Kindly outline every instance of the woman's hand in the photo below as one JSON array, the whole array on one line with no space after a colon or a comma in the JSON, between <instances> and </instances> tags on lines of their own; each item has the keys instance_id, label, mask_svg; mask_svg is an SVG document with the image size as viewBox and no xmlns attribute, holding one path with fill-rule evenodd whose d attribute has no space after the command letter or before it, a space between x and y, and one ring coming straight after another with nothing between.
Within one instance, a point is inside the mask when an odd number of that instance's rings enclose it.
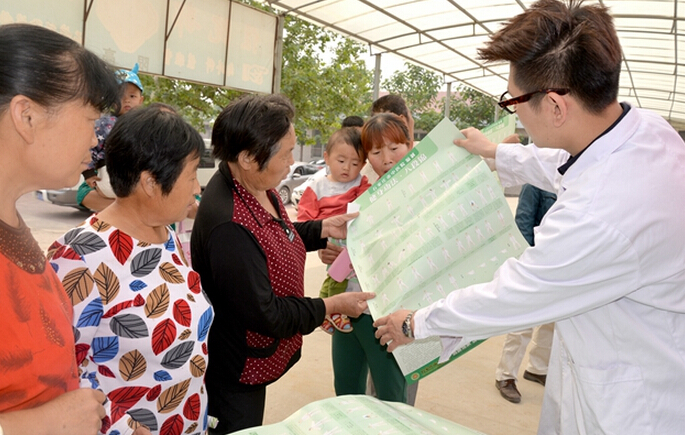
<instances>
[{"instance_id":1,"label":"woman's hand","mask_svg":"<svg viewBox=\"0 0 685 435\"><path fill-rule=\"evenodd\" d=\"M367 300L375 297L375 293L367 292L346 292L323 299L326 307L326 314L340 313L355 318L362 314L368 307Z\"/></svg>"},{"instance_id":2,"label":"woman's hand","mask_svg":"<svg viewBox=\"0 0 685 435\"><path fill-rule=\"evenodd\" d=\"M326 238L331 237L341 239L345 239L347 235L347 222L357 217L360 213L356 212L331 217L323 220L322 223L322 227L321 238Z\"/></svg>"},{"instance_id":3,"label":"woman's hand","mask_svg":"<svg viewBox=\"0 0 685 435\"><path fill-rule=\"evenodd\" d=\"M334 244L330 242L327 242L327 248L318 250L318 255L322 262L329 265L333 263L338 256L342 251L343 247Z\"/></svg>"},{"instance_id":4,"label":"woman's hand","mask_svg":"<svg viewBox=\"0 0 685 435\"><path fill-rule=\"evenodd\" d=\"M96 435L101 428L102 420L105 416L105 410L103 406L106 396L101 391L90 389L78 389L66 393L38 407L24 410L0 414L0 424L6 434L11 435Z\"/></svg>"},{"instance_id":5,"label":"woman's hand","mask_svg":"<svg viewBox=\"0 0 685 435\"><path fill-rule=\"evenodd\" d=\"M85 179L86 184L90 187L93 188L95 188L97 182L102 180L101 179L101 178L96 175L95 175Z\"/></svg>"},{"instance_id":6,"label":"woman's hand","mask_svg":"<svg viewBox=\"0 0 685 435\"><path fill-rule=\"evenodd\" d=\"M405 336L402 329L403 324L408 315L412 311L408 310L399 310L389 315L381 318L380 318L374 322L373 326L377 328L374 336L379 339L381 345L387 345L387 351L391 352L399 346L412 342L415 339ZM414 327L412 318L412 336Z\"/></svg>"}]
</instances>

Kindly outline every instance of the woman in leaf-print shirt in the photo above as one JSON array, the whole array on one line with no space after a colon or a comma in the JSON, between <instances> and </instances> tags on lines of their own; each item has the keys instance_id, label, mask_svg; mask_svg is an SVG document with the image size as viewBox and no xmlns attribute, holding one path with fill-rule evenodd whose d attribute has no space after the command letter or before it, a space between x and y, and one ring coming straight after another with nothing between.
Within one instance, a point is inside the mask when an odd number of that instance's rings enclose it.
<instances>
[{"instance_id":1,"label":"woman in leaf-print shirt","mask_svg":"<svg viewBox=\"0 0 685 435\"><path fill-rule=\"evenodd\" d=\"M74 325L76 333L76 354L82 388L102 389L108 399L101 433L126 434L143 425L153 434L205 433L207 428L207 398L204 383L204 376L208 361L206 339L213 317L213 310L200 285L199 276L189 267L177 238L168 225L184 218L200 190L195 174L204 145L198 133L179 116L158 106L131 111L119 119L108 138L106 160L112 186L117 198L112 205L65 234L51 246L48 255L74 307Z\"/></svg>"}]
</instances>

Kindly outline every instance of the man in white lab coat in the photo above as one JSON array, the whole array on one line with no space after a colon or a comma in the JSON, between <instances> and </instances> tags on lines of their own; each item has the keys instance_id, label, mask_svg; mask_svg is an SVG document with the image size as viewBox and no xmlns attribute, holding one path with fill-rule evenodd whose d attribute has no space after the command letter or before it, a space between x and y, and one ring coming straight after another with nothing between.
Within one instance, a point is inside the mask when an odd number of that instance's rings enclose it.
<instances>
[{"instance_id":1,"label":"man in white lab coat","mask_svg":"<svg viewBox=\"0 0 685 435\"><path fill-rule=\"evenodd\" d=\"M536 245L503 265L489 283L464 288L415 313L403 310L377 320L377 335L390 351L416 337L441 336L445 358L459 341L487 337L557 321L538 434L682 434L685 429L685 178L685 145L677 133L658 115L617 101L621 49L608 11L600 5L586 6L543 0L509 21L479 53L487 61L510 61L509 96L503 95L500 106L515 111L536 145L491 144L475 128L463 131L467 139L454 142L472 152L493 159L504 187L528 182L546 190L558 192L558 199L535 232Z\"/></svg>"}]
</instances>

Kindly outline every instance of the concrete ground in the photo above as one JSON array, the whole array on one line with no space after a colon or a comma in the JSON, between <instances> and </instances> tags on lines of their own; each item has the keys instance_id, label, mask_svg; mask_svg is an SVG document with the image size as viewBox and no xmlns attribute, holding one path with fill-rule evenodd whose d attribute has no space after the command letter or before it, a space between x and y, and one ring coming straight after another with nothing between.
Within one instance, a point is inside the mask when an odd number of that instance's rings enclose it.
<instances>
[{"instance_id":1,"label":"concrete ground","mask_svg":"<svg viewBox=\"0 0 685 435\"><path fill-rule=\"evenodd\" d=\"M494 376L503 343L503 336L491 338L462 357L420 381L415 407L422 409L488 435L535 434L537 430L544 386L521 379L527 360L522 363L518 386L523 397L520 404L513 404L503 399L495 387ZM306 404L318 400L334 396L331 356L331 336L318 329L304 338L302 359L284 377L267 388L267 400L265 416L265 424L275 423L285 418ZM305 275L305 291L307 296L318 297L320 283L325 279L325 269L315 253L308 253ZM516 205L516 198L507 198L513 210Z\"/></svg>"}]
</instances>

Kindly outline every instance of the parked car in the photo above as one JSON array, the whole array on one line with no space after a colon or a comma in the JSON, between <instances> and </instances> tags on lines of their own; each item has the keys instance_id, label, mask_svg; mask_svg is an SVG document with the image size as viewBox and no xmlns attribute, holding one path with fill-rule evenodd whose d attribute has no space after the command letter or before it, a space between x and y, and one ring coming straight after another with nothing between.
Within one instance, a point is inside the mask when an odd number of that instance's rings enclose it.
<instances>
[{"instance_id":1,"label":"parked car","mask_svg":"<svg viewBox=\"0 0 685 435\"><path fill-rule=\"evenodd\" d=\"M283 204L287 204L291 201L291 197L293 190L305 182L314 174L319 170L316 166L302 162L295 162L291 167L289 173L283 181L278 185L276 189L280 197Z\"/></svg>"},{"instance_id":2,"label":"parked car","mask_svg":"<svg viewBox=\"0 0 685 435\"><path fill-rule=\"evenodd\" d=\"M204 139L205 147L201 157L197 172L197 177L202 190L205 188L207 184L218 168L218 161L213 158L212 153L211 140L207 138Z\"/></svg>"},{"instance_id":3,"label":"parked car","mask_svg":"<svg viewBox=\"0 0 685 435\"><path fill-rule=\"evenodd\" d=\"M34 196L39 200L62 206L71 207L87 212L91 212L88 209L78 204L76 200L78 188L84 180L82 176L76 185L69 188L52 190L43 189L34 192Z\"/></svg>"},{"instance_id":4,"label":"parked car","mask_svg":"<svg viewBox=\"0 0 685 435\"><path fill-rule=\"evenodd\" d=\"M54 190L39 190L34 193L35 197L39 200L62 206L72 207L83 211L90 212L88 209L78 204L76 198L78 189L84 180L82 176L77 184L69 188ZM211 156L211 143L210 139L204 139L205 143L205 148L200 160L199 166L197 172L198 180L202 191L218 168L217 161Z\"/></svg>"},{"instance_id":5,"label":"parked car","mask_svg":"<svg viewBox=\"0 0 685 435\"><path fill-rule=\"evenodd\" d=\"M293 190L291 196L291 201L297 210L300 200L304 192L308 186L312 184L315 180L323 177L327 175L328 169L326 165L322 168L304 182L294 189Z\"/></svg>"},{"instance_id":6,"label":"parked car","mask_svg":"<svg viewBox=\"0 0 685 435\"><path fill-rule=\"evenodd\" d=\"M320 169L324 168L326 165L326 163L324 159L323 158L321 159L310 160L309 164L316 166Z\"/></svg>"}]
</instances>

